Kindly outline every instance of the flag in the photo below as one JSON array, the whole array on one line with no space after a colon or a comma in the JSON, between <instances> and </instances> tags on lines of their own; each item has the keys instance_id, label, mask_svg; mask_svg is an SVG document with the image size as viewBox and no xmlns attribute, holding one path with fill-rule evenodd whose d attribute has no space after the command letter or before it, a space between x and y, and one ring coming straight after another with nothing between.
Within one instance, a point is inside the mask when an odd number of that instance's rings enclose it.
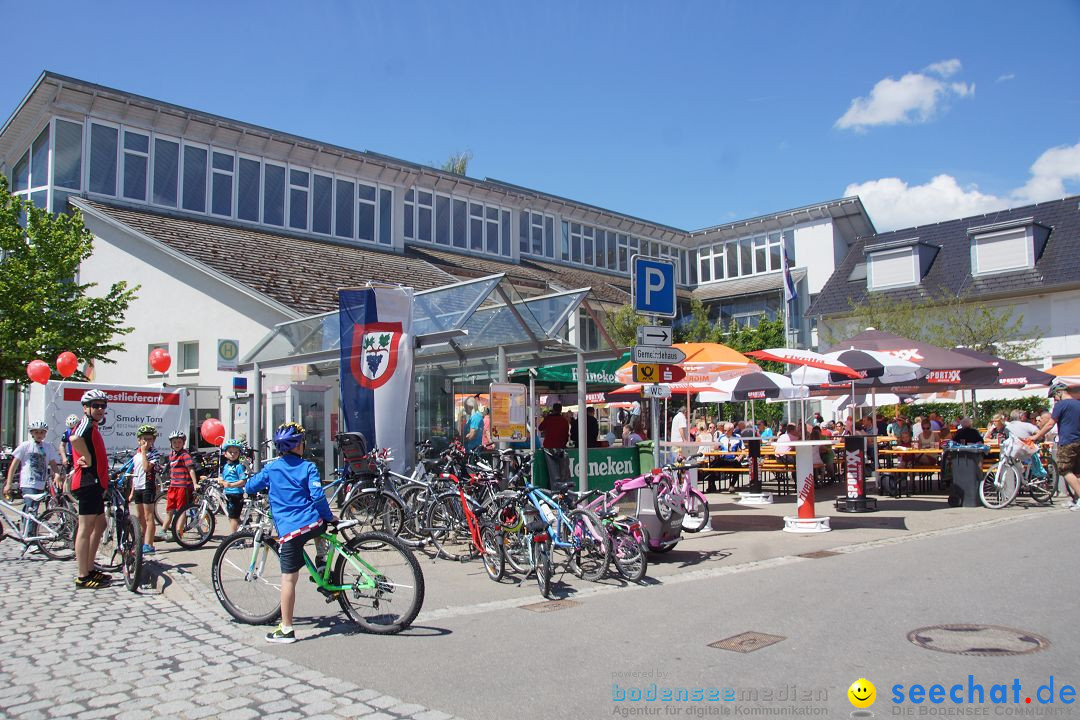
<instances>
[{"instance_id":1,"label":"flag","mask_svg":"<svg viewBox=\"0 0 1080 720\"><path fill-rule=\"evenodd\" d=\"M791 272L791 261L788 255L786 248L782 249L782 261L784 281L784 292L785 302L789 303L798 299L798 297L795 284Z\"/></svg>"},{"instance_id":2,"label":"flag","mask_svg":"<svg viewBox=\"0 0 1080 720\"><path fill-rule=\"evenodd\" d=\"M369 447L389 448L394 456L393 468L400 473L412 462L414 444L413 387L413 337L412 333L413 293L411 288L380 288L339 290L339 318L341 343L340 382L343 425L346 431L363 433Z\"/></svg>"}]
</instances>

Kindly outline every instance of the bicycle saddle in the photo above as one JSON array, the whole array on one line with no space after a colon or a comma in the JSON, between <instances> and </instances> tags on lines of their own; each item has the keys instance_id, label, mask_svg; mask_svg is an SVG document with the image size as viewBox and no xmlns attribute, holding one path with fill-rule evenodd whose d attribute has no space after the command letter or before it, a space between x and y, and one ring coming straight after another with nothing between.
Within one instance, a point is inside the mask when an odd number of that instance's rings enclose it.
<instances>
[{"instance_id":1,"label":"bicycle saddle","mask_svg":"<svg viewBox=\"0 0 1080 720\"><path fill-rule=\"evenodd\" d=\"M24 493L22 497L24 501L39 502L48 496L48 493L44 491L40 491L42 492L30 494Z\"/></svg>"},{"instance_id":2,"label":"bicycle saddle","mask_svg":"<svg viewBox=\"0 0 1080 720\"><path fill-rule=\"evenodd\" d=\"M608 519L616 517L618 513L616 509L608 509L600 510L596 512L599 519Z\"/></svg>"}]
</instances>

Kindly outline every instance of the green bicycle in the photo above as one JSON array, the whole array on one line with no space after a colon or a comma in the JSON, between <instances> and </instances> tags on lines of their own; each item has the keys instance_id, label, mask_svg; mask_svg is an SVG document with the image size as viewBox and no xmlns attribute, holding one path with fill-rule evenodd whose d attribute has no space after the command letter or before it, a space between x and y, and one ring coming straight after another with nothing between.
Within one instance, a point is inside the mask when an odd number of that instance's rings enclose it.
<instances>
[{"instance_id":1,"label":"green bicycle","mask_svg":"<svg viewBox=\"0 0 1080 720\"><path fill-rule=\"evenodd\" d=\"M421 609L424 597L424 579L419 563L405 544L397 538L382 532L365 532L343 541L337 533L359 522L349 520L338 523L337 530L325 533L321 537L329 546L325 566L319 570L305 550L304 557L305 567L321 593L331 602L336 598L345 614L364 631L377 634L396 634L409 627ZM277 541L272 536L265 522L251 530L241 531L225 539L215 553L211 571L214 591L226 611L238 621L248 624L273 624L280 615L281 575Z\"/></svg>"}]
</instances>

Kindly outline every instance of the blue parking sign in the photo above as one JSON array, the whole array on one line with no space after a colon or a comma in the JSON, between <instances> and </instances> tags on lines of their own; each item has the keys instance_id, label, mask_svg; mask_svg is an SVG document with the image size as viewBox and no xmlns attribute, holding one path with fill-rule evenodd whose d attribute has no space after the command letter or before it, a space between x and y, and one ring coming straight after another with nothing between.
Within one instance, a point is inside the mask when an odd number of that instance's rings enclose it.
<instances>
[{"instance_id":1,"label":"blue parking sign","mask_svg":"<svg viewBox=\"0 0 1080 720\"><path fill-rule=\"evenodd\" d=\"M673 318L676 314L676 293L675 266L671 261L639 255L635 255L632 260L632 283L633 307L636 312Z\"/></svg>"}]
</instances>

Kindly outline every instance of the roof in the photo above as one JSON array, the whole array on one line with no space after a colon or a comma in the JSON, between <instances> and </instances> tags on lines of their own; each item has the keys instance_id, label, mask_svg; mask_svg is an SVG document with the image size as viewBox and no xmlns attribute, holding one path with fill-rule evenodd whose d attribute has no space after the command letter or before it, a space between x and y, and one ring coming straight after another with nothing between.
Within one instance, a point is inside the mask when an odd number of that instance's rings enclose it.
<instances>
[{"instance_id":1,"label":"roof","mask_svg":"<svg viewBox=\"0 0 1080 720\"><path fill-rule=\"evenodd\" d=\"M80 202L125 226L188 256L236 282L251 288L305 316L338 309L338 288L357 286L369 280L391 283L405 283L419 291L455 282L453 277L423 260L394 253L332 242L277 234L213 222L199 221L144 209L81 199Z\"/></svg>"},{"instance_id":2,"label":"roof","mask_svg":"<svg viewBox=\"0 0 1080 720\"><path fill-rule=\"evenodd\" d=\"M851 279L856 266L865 263L864 248L868 245L879 245L916 236L920 242L941 247L920 283L916 286L878 292L881 296L903 301L924 299L945 292L955 295L986 299L1080 285L1080 195L1057 200L859 238L852 244L846 257L836 269L806 313L813 316L842 315L850 313L852 303L861 303L868 295L864 273L858 273ZM972 278L969 229L1029 218L1034 223L1051 229L1046 244L1033 268Z\"/></svg>"},{"instance_id":3,"label":"roof","mask_svg":"<svg viewBox=\"0 0 1080 720\"><path fill-rule=\"evenodd\" d=\"M693 291L693 296L704 301L757 294L773 291L780 291L783 287L783 272L778 271L764 274L703 284ZM797 283L806 275L806 270L792 270L793 281Z\"/></svg>"},{"instance_id":4,"label":"roof","mask_svg":"<svg viewBox=\"0 0 1080 720\"><path fill-rule=\"evenodd\" d=\"M826 219L830 219L847 239L872 234L875 230L871 220L858 196L852 196L741 220L692 231L690 235L692 240L704 240L705 244L721 240L745 236L750 233L781 229L798 223Z\"/></svg>"}]
</instances>

